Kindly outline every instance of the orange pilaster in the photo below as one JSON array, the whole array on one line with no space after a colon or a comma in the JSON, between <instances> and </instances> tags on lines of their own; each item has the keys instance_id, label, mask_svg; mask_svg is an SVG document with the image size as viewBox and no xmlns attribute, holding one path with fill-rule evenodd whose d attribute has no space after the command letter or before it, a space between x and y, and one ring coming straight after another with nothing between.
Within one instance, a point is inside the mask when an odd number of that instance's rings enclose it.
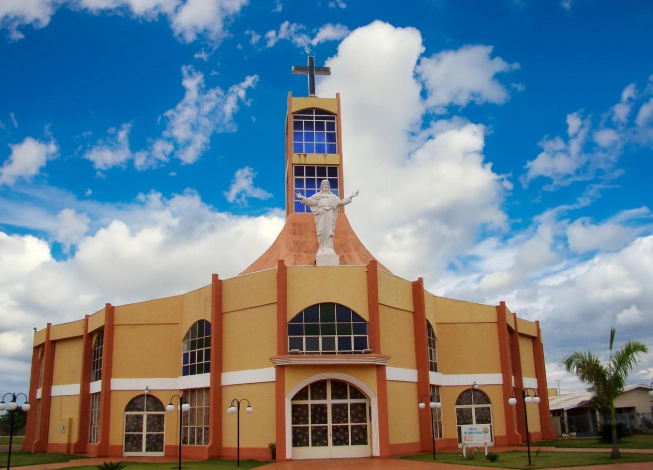
<instances>
[{"instance_id":1,"label":"orange pilaster","mask_svg":"<svg viewBox=\"0 0 653 470\"><path fill-rule=\"evenodd\" d=\"M33 347L30 378L30 386L28 394L28 400L31 405L31 409L27 413L27 419L25 431L25 438L22 445L22 450L33 452L33 447L36 436L36 428L38 407L37 406L37 393L40 370L40 354L43 346Z\"/></svg>"},{"instance_id":2,"label":"orange pilaster","mask_svg":"<svg viewBox=\"0 0 653 470\"><path fill-rule=\"evenodd\" d=\"M340 157L339 159L338 172L339 194L341 199L346 198L344 182L344 164L342 142L341 110L340 97L340 93L336 93L336 104L337 108L336 125L336 142L337 146L336 150ZM345 205L340 206L340 212L345 213Z\"/></svg>"},{"instance_id":3,"label":"orange pilaster","mask_svg":"<svg viewBox=\"0 0 653 470\"><path fill-rule=\"evenodd\" d=\"M97 445L89 449L97 456L102 457L109 455L111 420L111 384L113 364L113 358L115 327L115 307L108 303L105 306L105 313L104 336L102 366L102 385L100 395L100 410L99 437Z\"/></svg>"},{"instance_id":4,"label":"orange pilaster","mask_svg":"<svg viewBox=\"0 0 653 470\"><path fill-rule=\"evenodd\" d=\"M545 362L541 331L539 321L536 321L537 335L533 342L533 348L536 376L538 387L538 394L541 399L539 406L541 428L543 440L555 439L555 433L551 427L546 374Z\"/></svg>"},{"instance_id":5,"label":"orange pilaster","mask_svg":"<svg viewBox=\"0 0 653 470\"><path fill-rule=\"evenodd\" d=\"M92 371L93 338L92 334L88 331L88 322L89 316L85 314L84 323L83 348L82 355L82 368L80 376L80 397L79 404L78 437L77 441L73 444L73 453L85 453L87 448L89 435L90 419L90 387Z\"/></svg>"},{"instance_id":6,"label":"orange pilaster","mask_svg":"<svg viewBox=\"0 0 653 470\"><path fill-rule=\"evenodd\" d=\"M511 332L509 328L509 338L511 358L512 372L514 379L514 386L522 391L524 387L519 339L519 331L517 321L517 315L513 313L514 328ZM526 430L524 410L523 397L522 393L516 393L517 404L513 407L516 415L516 423L518 432L523 438L525 443Z\"/></svg>"},{"instance_id":7,"label":"orange pilaster","mask_svg":"<svg viewBox=\"0 0 653 470\"><path fill-rule=\"evenodd\" d=\"M508 404L508 400L512 395L512 379L510 349L508 334L507 314L505 302L501 301L499 306L496 307L497 315L497 329L502 381L503 400L502 404L504 411L504 418L506 430L505 443L498 436L496 440L498 445L517 445L521 443L521 436L516 429L516 422L513 407Z\"/></svg>"},{"instance_id":8,"label":"orange pilaster","mask_svg":"<svg viewBox=\"0 0 653 470\"><path fill-rule=\"evenodd\" d=\"M417 373L417 395L415 405L416 408L422 397L426 396L430 397L430 384L428 358L427 329L426 320L423 279L419 277L417 281L412 282L412 289L414 316L413 315L414 331L414 338ZM431 417L428 406L423 410L419 410L420 443L423 451L429 451L432 447ZM427 405L430 400L425 398Z\"/></svg>"},{"instance_id":9,"label":"orange pilaster","mask_svg":"<svg viewBox=\"0 0 653 470\"><path fill-rule=\"evenodd\" d=\"M372 350L372 353L377 354L381 354L380 345L380 330L379 307L378 280L378 262L373 259L368 263L367 270L367 290L369 321L369 343L368 347Z\"/></svg>"},{"instance_id":10,"label":"orange pilaster","mask_svg":"<svg viewBox=\"0 0 653 470\"><path fill-rule=\"evenodd\" d=\"M208 457L212 458L221 456L222 450L222 389L221 380L223 356L223 331L222 314L223 310L222 301L223 296L222 287L222 283L217 274L212 274L212 281L211 322L211 367L210 390L210 434L208 448Z\"/></svg>"},{"instance_id":11,"label":"orange pilaster","mask_svg":"<svg viewBox=\"0 0 653 470\"><path fill-rule=\"evenodd\" d=\"M49 428L51 401L51 391L53 376L54 352L54 342L50 340L51 326L48 322L46 330L46 338L44 346L43 363L43 372L41 382L41 391L39 425L39 433L33 446L34 452L46 452L49 439Z\"/></svg>"},{"instance_id":12,"label":"orange pilaster","mask_svg":"<svg viewBox=\"0 0 653 470\"><path fill-rule=\"evenodd\" d=\"M287 319L287 305L288 289L287 268L283 260L279 260L277 268L277 355L285 355L288 353ZM286 392L285 381L285 368L282 366L275 366L275 393L276 415L276 438L277 460L282 461L287 460L286 449L285 396Z\"/></svg>"},{"instance_id":13,"label":"orange pilaster","mask_svg":"<svg viewBox=\"0 0 653 470\"><path fill-rule=\"evenodd\" d=\"M293 151L293 130L292 107L292 95L290 91L288 94L287 106L286 131L286 216L294 212L294 196L293 192L294 186L294 179L292 159Z\"/></svg>"}]
</instances>

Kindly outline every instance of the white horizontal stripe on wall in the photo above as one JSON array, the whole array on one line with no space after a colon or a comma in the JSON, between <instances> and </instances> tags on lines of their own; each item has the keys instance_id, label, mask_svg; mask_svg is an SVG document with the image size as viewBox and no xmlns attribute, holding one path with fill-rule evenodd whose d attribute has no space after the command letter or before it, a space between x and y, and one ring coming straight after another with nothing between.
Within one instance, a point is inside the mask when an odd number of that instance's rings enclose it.
<instances>
[{"instance_id":1,"label":"white horizontal stripe on wall","mask_svg":"<svg viewBox=\"0 0 653 470\"><path fill-rule=\"evenodd\" d=\"M455 374L447 375L436 372L429 372L430 383L433 385L448 386L467 386L471 387L475 381L479 386L486 385L500 385L503 383L502 378L502 374Z\"/></svg>"},{"instance_id":2,"label":"white horizontal stripe on wall","mask_svg":"<svg viewBox=\"0 0 653 470\"><path fill-rule=\"evenodd\" d=\"M210 373L196 375L184 376L178 378L178 388L182 390L188 389L205 388L210 387Z\"/></svg>"},{"instance_id":3,"label":"white horizontal stripe on wall","mask_svg":"<svg viewBox=\"0 0 653 470\"><path fill-rule=\"evenodd\" d=\"M68 384L64 385L51 386L50 396L54 397L57 396L71 396L80 394L80 384Z\"/></svg>"},{"instance_id":4,"label":"white horizontal stripe on wall","mask_svg":"<svg viewBox=\"0 0 653 470\"><path fill-rule=\"evenodd\" d=\"M536 378L528 378L524 377L523 380L523 384L524 388L530 388L537 389L538 385L538 382Z\"/></svg>"},{"instance_id":5,"label":"white horizontal stripe on wall","mask_svg":"<svg viewBox=\"0 0 653 470\"><path fill-rule=\"evenodd\" d=\"M404 368L386 367L386 379L389 381L412 382L418 382L417 370Z\"/></svg>"},{"instance_id":6,"label":"white horizontal stripe on wall","mask_svg":"<svg viewBox=\"0 0 653 470\"><path fill-rule=\"evenodd\" d=\"M111 378L111 390L118 390L143 391L147 386L149 390L178 390L178 378Z\"/></svg>"},{"instance_id":7,"label":"white horizontal stripe on wall","mask_svg":"<svg viewBox=\"0 0 653 470\"><path fill-rule=\"evenodd\" d=\"M37 399L41 399L42 388L38 388L36 392L36 397Z\"/></svg>"},{"instance_id":8,"label":"white horizontal stripe on wall","mask_svg":"<svg viewBox=\"0 0 653 470\"><path fill-rule=\"evenodd\" d=\"M233 385L253 383L274 382L276 378L275 367L270 368L256 369L222 373L221 377L222 385Z\"/></svg>"},{"instance_id":9,"label":"white horizontal stripe on wall","mask_svg":"<svg viewBox=\"0 0 653 470\"><path fill-rule=\"evenodd\" d=\"M89 385L89 392L90 394L99 393L101 390L102 386L102 382L103 381L100 380L92 382Z\"/></svg>"}]
</instances>

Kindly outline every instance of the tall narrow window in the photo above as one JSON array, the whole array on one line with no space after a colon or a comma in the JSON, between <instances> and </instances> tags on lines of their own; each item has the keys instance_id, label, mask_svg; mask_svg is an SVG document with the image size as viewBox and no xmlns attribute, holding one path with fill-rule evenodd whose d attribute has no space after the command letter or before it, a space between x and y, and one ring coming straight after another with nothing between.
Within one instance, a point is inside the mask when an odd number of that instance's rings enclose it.
<instances>
[{"instance_id":1,"label":"tall narrow window","mask_svg":"<svg viewBox=\"0 0 653 470\"><path fill-rule=\"evenodd\" d=\"M186 413L182 413L182 441L184 445L190 445L203 446L208 445L209 439L209 419L210 401L209 388L195 389L186 391L186 398L190 405L190 410Z\"/></svg>"},{"instance_id":2,"label":"tall narrow window","mask_svg":"<svg viewBox=\"0 0 653 470\"><path fill-rule=\"evenodd\" d=\"M437 372L437 364L436 343L436 339L435 335L434 330L430 322L427 319L427 330L428 352L429 370L432 372Z\"/></svg>"},{"instance_id":3,"label":"tall narrow window","mask_svg":"<svg viewBox=\"0 0 653 470\"><path fill-rule=\"evenodd\" d=\"M301 352L317 354L348 354L365 352L368 348L368 324L362 317L349 308L339 304L331 303L323 303L308 307L290 320L288 326L289 352Z\"/></svg>"},{"instance_id":4,"label":"tall narrow window","mask_svg":"<svg viewBox=\"0 0 653 470\"><path fill-rule=\"evenodd\" d=\"M307 109L293 114L293 153L320 154L337 154L336 137L336 116L328 112L317 109Z\"/></svg>"},{"instance_id":5,"label":"tall narrow window","mask_svg":"<svg viewBox=\"0 0 653 470\"><path fill-rule=\"evenodd\" d=\"M182 367L182 375L184 376L201 374L210 372L210 360L211 324L205 320L199 320L192 325L183 340Z\"/></svg>"},{"instance_id":6,"label":"tall narrow window","mask_svg":"<svg viewBox=\"0 0 653 470\"><path fill-rule=\"evenodd\" d=\"M99 438L99 430L100 408L100 393L94 393L90 395L90 418L89 439L89 443L94 444L98 442Z\"/></svg>"},{"instance_id":7,"label":"tall narrow window","mask_svg":"<svg viewBox=\"0 0 653 470\"><path fill-rule=\"evenodd\" d=\"M38 388L42 387L43 376L44 370L44 347L41 347L39 351L39 379Z\"/></svg>"},{"instance_id":8,"label":"tall narrow window","mask_svg":"<svg viewBox=\"0 0 653 470\"><path fill-rule=\"evenodd\" d=\"M96 335L93 346L92 361L92 368L91 381L93 382L101 380L102 372L103 346L103 331L101 331Z\"/></svg>"},{"instance_id":9,"label":"tall narrow window","mask_svg":"<svg viewBox=\"0 0 653 470\"><path fill-rule=\"evenodd\" d=\"M339 197L338 166L312 165L294 165L293 169L294 177L294 189L293 194L299 193L308 198L312 196L319 191L323 180L328 180L331 192ZM298 199L295 199L294 206L294 210L299 213L306 212L311 212L310 207L301 203Z\"/></svg>"},{"instance_id":10,"label":"tall narrow window","mask_svg":"<svg viewBox=\"0 0 653 470\"><path fill-rule=\"evenodd\" d=\"M442 427L442 419L441 408L435 408L433 411L433 436L437 439L442 438L443 434ZM441 403L440 394L440 388L434 385L430 385L430 389L431 399Z\"/></svg>"}]
</instances>

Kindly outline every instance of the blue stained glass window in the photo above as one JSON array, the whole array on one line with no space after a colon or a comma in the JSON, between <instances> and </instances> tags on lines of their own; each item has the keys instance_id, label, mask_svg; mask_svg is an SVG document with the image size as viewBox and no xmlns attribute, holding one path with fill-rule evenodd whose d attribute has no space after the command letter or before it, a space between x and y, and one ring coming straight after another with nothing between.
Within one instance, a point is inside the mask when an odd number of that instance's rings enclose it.
<instances>
[{"instance_id":1,"label":"blue stained glass window","mask_svg":"<svg viewBox=\"0 0 653 470\"><path fill-rule=\"evenodd\" d=\"M368 324L361 316L341 304L329 303L323 303L311 306L299 313L288 322L288 344L289 350L297 350L309 353L334 354L348 354L361 353L368 350Z\"/></svg>"},{"instance_id":2,"label":"blue stained glass window","mask_svg":"<svg viewBox=\"0 0 653 470\"><path fill-rule=\"evenodd\" d=\"M192 325L189 329L183 340L182 347L182 376L206 373L210 371L210 350L211 326L209 322L205 320L200 320Z\"/></svg>"},{"instance_id":3,"label":"blue stained glass window","mask_svg":"<svg viewBox=\"0 0 653 470\"><path fill-rule=\"evenodd\" d=\"M305 197L311 197L320 187L322 180L328 178L331 187L331 191L337 196L339 196L338 166L314 165L294 165L293 173L294 175L293 182L294 186L293 190L293 194L298 192ZM295 200L294 207L295 212L306 213L310 213L310 207L302 204L299 200ZM318 146L323 144L314 144Z\"/></svg>"},{"instance_id":4,"label":"blue stained glass window","mask_svg":"<svg viewBox=\"0 0 653 470\"><path fill-rule=\"evenodd\" d=\"M304 322L307 323L319 323L319 309L318 305L315 305L308 308L304 311Z\"/></svg>"},{"instance_id":5,"label":"blue stained glass window","mask_svg":"<svg viewBox=\"0 0 653 470\"><path fill-rule=\"evenodd\" d=\"M309 109L298 112L293 115L293 153L306 153L333 154L337 153L336 120L336 116L327 112L315 109ZM321 146L308 145L315 142L321 143L327 142L332 145Z\"/></svg>"},{"instance_id":6,"label":"blue stained glass window","mask_svg":"<svg viewBox=\"0 0 653 470\"><path fill-rule=\"evenodd\" d=\"M325 153L325 150L326 148L324 143L316 143L315 145L315 149L316 153Z\"/></svg>"}]
</instances>

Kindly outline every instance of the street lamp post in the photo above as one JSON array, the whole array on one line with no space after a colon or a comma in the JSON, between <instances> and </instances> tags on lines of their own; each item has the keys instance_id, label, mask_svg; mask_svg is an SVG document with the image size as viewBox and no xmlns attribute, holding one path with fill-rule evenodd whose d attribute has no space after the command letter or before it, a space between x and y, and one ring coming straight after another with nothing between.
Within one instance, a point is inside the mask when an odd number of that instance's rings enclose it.
<instances>
[{"instance_id":1,"label":"street lamp post","mask_svg":"<svg viewBox=\"0 0 653 470\"><path fill-rule=\"evenodd\" d=\"M252 413L253 409L248 399L243 399L239 400L234 398L231 402L230 406L227 410L228 414L233 414L237 412L237 465L239 468L240 460L240 414L241 402L245 401L247 402L246 413Z\"/></svg>"},{"instance_id":2,"label":"street lamp post","mask_svg":"<svg viewBox=\"0 0 653 470\"><path fill-rule=\"evenodd\" d=\"M178 455L178 470L181 470L182 454L182 426L183 420L182 418L183 412L186 412L190 410L190 405L184 400L184 396L183 392L181 396L176 394L171 397L169 403L166 407L166 411L170 413L174 411L175 407L172 402L174 398L177 398L179 403L178 407L179 411L179 432Z\"/></svg>"},{"instance_id":3,"label":"street lamp post","mask_svg":"<svg viewBox=\"0 0 653 470\"><path fill-rule=\"evenodd\" d=\"M527 404L531 403L540 404L540 399L535 389L529 388L521 389L517 387L513 387L513 390L511 398L509 398L508 403L512 406L516 406L517 400L514 396L514 392L517 391L522 393L523 402L524 410L525 424L527 445L528 457L528 466L532 465L531 463L530 444L530 434L528 429ZM531 390L533 392L533 396L529 395Z\"/></svg>"},{"instance_id":4,"label":"street lamp post","mask_svg":"<svg viewBox=\"0 0 653 470\"><path fill-rule=\"evenodd\" d=\"M0 402L0 411L8 410L11 414L10 427L10 435L7 462L7 470L10 470L11 466L11 459L13 439L14 425L15 412L18 406L17 400L21 395L25 397L25 402L21 405L21 409L26 412L30 409L30 406L27 395L23 393L5 393L5 394ZM10 401L6 404L5 398L10 395Z\"/></svg>"},{"instance_id":5,"label":"street lamp post","mask_svg":"<svg viewBox=\"0 0 653 470\"><path fill-rule=\"evenodd\" d=\"M441 409L441 402L435 401L435 397L428 395L423 395L420 399L419 406L418 404L419 409L426 409L426 403L424 402L424 398L428 398L431 417L431 428L432 440L433 460L436 460L436 446L435 441L434 418L434 409Z\"/></svg>"}]
</instances>

